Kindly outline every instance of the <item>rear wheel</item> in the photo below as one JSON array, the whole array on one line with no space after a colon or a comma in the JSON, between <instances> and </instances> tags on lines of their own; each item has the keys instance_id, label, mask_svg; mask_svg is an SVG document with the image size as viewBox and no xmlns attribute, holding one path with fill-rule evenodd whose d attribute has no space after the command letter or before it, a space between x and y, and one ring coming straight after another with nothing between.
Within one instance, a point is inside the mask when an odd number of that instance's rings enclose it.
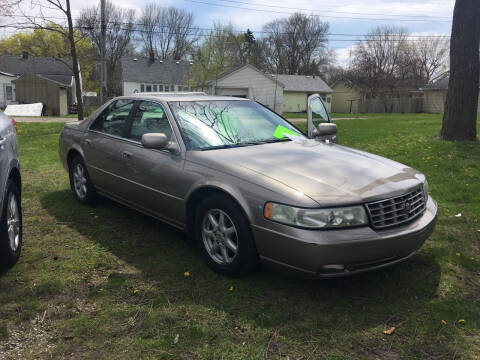
<instances>
[{"instance_id":1,"label":"rear wheel","mask_svg":"<svg viewBox=\"0 0 480 360\"><path fill-rule=\"evenodd\" d=\"M18 260L22 246L22 221L21 198L19 190L14 182L8 180L7 185L0 222L0 267L4 267L7 268L13 266Z\"/></svg>"},{"instance_id":2,"label":"rear wheel","mask_svg":"<svg viewBox=\"0 0 480 360\"><path fill-rule=\"evenodd\" d=\"M258 257L253 236L250 229L248 222L240 206L226 196L222 195L213 195L202 201L197 210L195 227L196 241L204 256L208 265L214 270L228 276L242 276L254 270L258 265Z\"/></svg>"},{"instance_id":3,"label":"rear wheel","mask_svg":"<svg viewBox=\"0 0 480 360\"><path fill-rule=\"evenodd\" d=\"M82 158L78 156L71 161L69 172L71 188L78 202L89 205L96 203L98 199L98 196L96 192L93 184L90 180L87 170Z\"/></svg>"}]
</instances>

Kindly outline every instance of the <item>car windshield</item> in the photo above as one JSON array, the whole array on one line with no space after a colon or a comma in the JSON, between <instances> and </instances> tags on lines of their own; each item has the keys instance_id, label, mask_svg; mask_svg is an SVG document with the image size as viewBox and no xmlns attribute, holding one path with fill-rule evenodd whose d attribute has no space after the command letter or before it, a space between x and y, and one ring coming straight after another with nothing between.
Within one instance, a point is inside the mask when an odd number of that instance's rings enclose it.
<instances>
[{"instance_id":1,"label":"car windshield","mask_svg":"<svg viewBox=\"0 0 480 360\"><path fill-rule=\"evenodd\" d=\"M183 101L169 102L170 107L176 118L182 132L188 150L204 150L262 144L270 142L288 141L293 137L297 136L304 137L300 131L272 111L253 101L231 100L216 100L212 101Z\"/></svg>"}]
</instances>

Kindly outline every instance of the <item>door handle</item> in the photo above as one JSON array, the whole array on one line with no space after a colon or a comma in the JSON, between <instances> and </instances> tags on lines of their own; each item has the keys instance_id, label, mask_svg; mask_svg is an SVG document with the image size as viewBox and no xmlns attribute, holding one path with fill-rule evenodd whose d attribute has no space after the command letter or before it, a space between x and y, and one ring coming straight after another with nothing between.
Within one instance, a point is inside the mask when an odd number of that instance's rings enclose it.
<instances>
[{"instance_id":1,"label":"door handle","mask_svg":"<svg viewBox=\"0 0 480 360\"><path fill-rule=\"evenodd\" d=\"M91 146L91 140L89 139L85 139L85 141L86 145Z\"/></svg>"},{"instance_id":2,"label":"door handle","mask_svg":"<svg viewBox=\"0 0 480 360\"><path fill-rule=\"evenodd\" d=\"M5 138L0 138L0 146L6 145L7 139Z\"/></svg>"},{"instance_id":3,"label":"door handle","mask_svg":"<svg viewBox=\"0 0 480 360\"><path fill-rule=\"evenodd\" d=\"M122 157L125 159L131 159L132 157L132 153L125 151L122 153Z\"/></svg>"}]
</instances>

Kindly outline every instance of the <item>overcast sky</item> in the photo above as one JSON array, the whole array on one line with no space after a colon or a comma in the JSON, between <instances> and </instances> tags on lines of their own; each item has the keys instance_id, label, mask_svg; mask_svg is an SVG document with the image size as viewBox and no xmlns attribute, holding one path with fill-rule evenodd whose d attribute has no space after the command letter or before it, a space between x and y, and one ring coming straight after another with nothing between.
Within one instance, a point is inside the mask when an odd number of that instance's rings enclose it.
<instances>
[{"instance_id":1,"label":"overcast sky","mask_svg":"<svg viewBox=\"0 0 480 360\"><path fill-rule=\"evenodd\" d=\"M298 12L318 14L322 20L330 22L330 34L353 34L357 35L366 34L372 27L385 24L403 26L409 29L412 34L442 34L449 35L451 27L451 19L453 11L454 0L310 0L173 0L164 0L155 2L164 6L174 6L186 9L194 13L198 27L211 28L214 22L219 22L225 24L232 23L236 30L245 30L249 28L255 31L261 31L263 24L276 18L286 17L289 13ZM351 35L330 35L329 40L329 47L336 51L339 63L343 65L348 57L349 48L361 37ZM144 4L151 2L151 0L113 0L117 6L136 9L138 14ZM71 0L74 16L85 6L97 4L100 0ZM31 0L24 0L23 10L29 14L33 11L30 6ZM255 33L256 37L261 37L262 33Z\"/></svg>"}]
</instances>

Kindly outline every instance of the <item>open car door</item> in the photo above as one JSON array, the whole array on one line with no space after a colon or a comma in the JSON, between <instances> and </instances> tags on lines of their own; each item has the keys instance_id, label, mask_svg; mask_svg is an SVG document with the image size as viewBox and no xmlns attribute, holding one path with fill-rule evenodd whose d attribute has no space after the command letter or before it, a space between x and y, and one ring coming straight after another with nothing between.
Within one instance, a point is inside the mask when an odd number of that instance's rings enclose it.
<instances>
[{"instance_id":1,"label":"open car door","mask_svg":"<svg viewBox=\"0 0 480 360\"><path fill-rule=\"evenodd\" d=\"M332 123L328 112L319 94L313 94L308 97L307 102L307 136L310 138L314 138L319 140L337 143L337 128L336 124Z\"/></svg>"}]
</instances>

